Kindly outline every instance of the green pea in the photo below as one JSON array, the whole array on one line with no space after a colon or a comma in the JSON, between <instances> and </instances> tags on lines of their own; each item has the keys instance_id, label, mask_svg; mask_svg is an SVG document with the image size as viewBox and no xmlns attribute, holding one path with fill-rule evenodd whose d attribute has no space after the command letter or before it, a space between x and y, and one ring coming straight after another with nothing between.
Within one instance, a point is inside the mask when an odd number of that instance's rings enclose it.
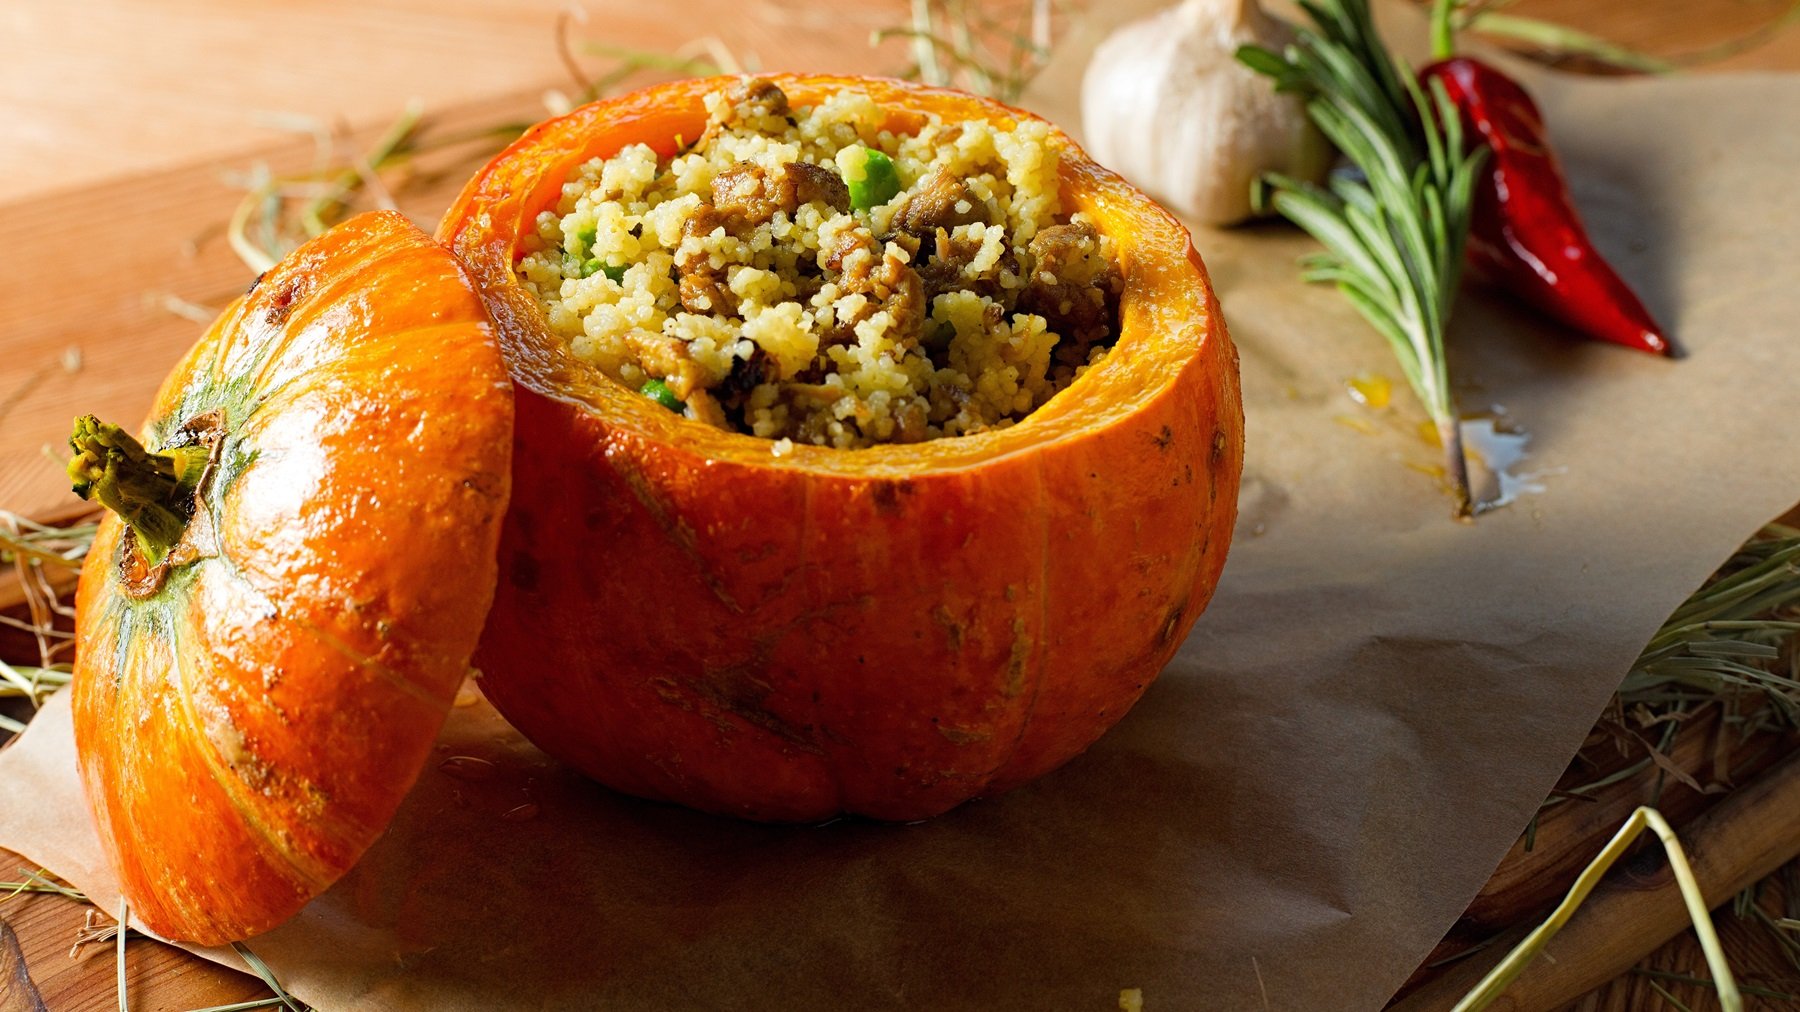
<instances>
[{"instance_id":1,"label":"green pea","mask_svg":"<svg viewBox=\"0 0 1800 1012\"><path fill-rule=\"evenodd\" d=\"M640 392L669 410L679 412L683 411L683 403L666 384L659 380L652 379L648 381L640 388Z\"/></svg>"},{"instance_id":2,"label":"green pea","mask_svg":"<svg viewBox=\"0 0 1800 1012\"><path fill-rule=\"evenodd\" d=\"M591 251L597 236L597 226L588 226L577 230L574 237L575 242L579 245L580 250L584 252Z\"/></svg>"},{"instance_id":3,"label":"green pea","mask_svg":"<svg viewBox=\"0 0 1800 1012\"><path fill-rule=\"evenodd\" d=\"M622 284L626 269L625 265L605 264L596 258L586 260L581 267L580 276L584 278L590 277L596 273L602 273L615 282Z\"/></svg>"},{"instance_id":4,"label":"green pea","mask_svg":"<svg viewBox=\"0 0 1800 1012\"><path fill-rule=\"evenodd\" d=\"M890 158L882 152L857 145L839 150L836 161L848 188L852 205L855 209L864 211L886 203L900 192L901 186L897 172Z\"/></svg>"}]
</instances>

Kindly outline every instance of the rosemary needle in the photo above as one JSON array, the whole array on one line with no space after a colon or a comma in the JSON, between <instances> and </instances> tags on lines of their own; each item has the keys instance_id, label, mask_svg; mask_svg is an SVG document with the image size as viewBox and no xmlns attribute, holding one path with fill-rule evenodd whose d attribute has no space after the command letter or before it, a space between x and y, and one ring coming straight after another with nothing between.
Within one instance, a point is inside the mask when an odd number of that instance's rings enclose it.
<instances>
[{"instance_id":1,"label":"rosemary needle","mask_svg":"<svg viewBox=\"0 0 1800 1012\"><path fill-rule=\"evenodd\" d=\"M1272 78L1277 89L1304 95L1308 114L1358 171L1336 174L1327 188L1276 174L1259 181L1258 196L1322 243L1326 250L1302 261L1305 280L1333 283L1389 342L1411 387L1432 418L1445 452L1445 473L1455 497L1455 516L1469 518L1473 510L1457 412L1448 377L1444 346L1445 329L1459 281L1474 191L1487 151L1480 145L1465 155L1461 120L1437 82L1427 97L1406 67L1398 67L1376 35L1367 0L1313 0L1301 3L1313 21L1282 54L1250 45L1237 50L1243 64Z\"/></svg>"}]
</instances>

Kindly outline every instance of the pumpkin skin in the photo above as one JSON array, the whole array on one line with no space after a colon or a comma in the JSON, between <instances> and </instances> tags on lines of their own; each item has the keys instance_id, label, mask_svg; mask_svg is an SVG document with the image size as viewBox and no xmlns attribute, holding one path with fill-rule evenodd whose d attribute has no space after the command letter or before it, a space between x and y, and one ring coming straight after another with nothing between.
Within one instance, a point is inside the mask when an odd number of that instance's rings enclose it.
<instances>
[{"instance_id":1,"label":"pumpkin skin","mask_svg":"<svg viewBox=\"0 0 1800 1012\"><path fill-rule=\"evenodd\" d=\"M134 915L152 930L171 939L214 945L271 929L336 880L382 832L423 765L461 680L489 604L499 526L510 489L511 387L482 305L453 256L396 213L360 215L300 248L227 309L166 379L142 435L151 450L167 447L194 418L219 418L210 476L201 483L194 516L165 571L146 573L125 525L109 512L84 565L77 597L74 727L81 777L102 840Z\"/></svg>"},{"instance_id":2,"label":"pumpkin skin","mask_svg":"<svg viewBox=\"0 0 1800 1012\"><path fill-rule=\"evenodd\" d=\"M704 127L703 97L729 79L676 82L585 107L535 127L478 173L448 213L438 234L468 265L490 308L518 388L513 504L502 537L497 600L476 656L485 694L537 746L621 792L763 821L816 821L844 813L913 821L1027 782L1078 755L1126 712L1172 655L1211 596L1229 547L1242 461L1242 414L1235 352L1190 236L1176 220L1068 142L1060 177L1066 210L1084 209L1114 241L1126 279L1118 342L1103 362L1014 427L975 435L846 451L805 445L776 458L768 441L683 419L571 358L514 272L522 240L580 162L644 142L664 157ZM915 128L924 112L1009 125L1029 114L965 94L883 79L768 75L799 106L847 86L863 89L890 111L890 129Z\"/></svg>"}]
</instances>

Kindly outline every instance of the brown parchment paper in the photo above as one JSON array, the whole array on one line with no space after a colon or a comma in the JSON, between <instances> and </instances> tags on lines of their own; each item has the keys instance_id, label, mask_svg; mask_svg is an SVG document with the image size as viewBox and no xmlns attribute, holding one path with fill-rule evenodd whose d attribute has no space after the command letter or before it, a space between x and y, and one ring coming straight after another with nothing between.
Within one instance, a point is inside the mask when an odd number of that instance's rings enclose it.
<instances>
[{"instance_id":1,"label":"brown parchment paper","mask_svg":"<svg viewBox=\"0 0 1800 1012\"><path fill-rule=\"evenodd\" d=\"M1500 407L1533 435L1529 462L1544 490L1465 527L1447 520L1448 500L1425 474L1438 455L1413 433L1419 416L1384 346L1337 294L1298 283L1293 262L1310 244L1282 225L1196 235L1243 353L1249 457L1238 536L1218 595L1178 657L1124 722L1084 756L1035 785L916 826L755 827L618 797L561 769L519 739L482 703L453 710L439 756L476 755L499 764L494 777L472 782L429 767L387 835L341 883L289 924L251 942L296 995L325 1009L1111 1009L1121 988L1142 988L1148 1009L1377 1009L1466 905L1563 767L1641 645L1676 604L1745 537L1800 496L1799 402L1800 238L1800 78L1775 76L1596 82L1531 73L1529 83L1545 109L1595 237L1692 354L1680 363L1578 342L1489 296L1471 293L1459 306L1452 339L1465 409ZM56 700L0 759L0 843L47 865L108 906L116 894L79 801L66 704ZM1032 104L1074 128L1073 88L1087 40L1047 78ZM1396 378L1396 408L1373 415L1347 398L1344 379L1371 371Z\"/></svg>"}]
</instances>

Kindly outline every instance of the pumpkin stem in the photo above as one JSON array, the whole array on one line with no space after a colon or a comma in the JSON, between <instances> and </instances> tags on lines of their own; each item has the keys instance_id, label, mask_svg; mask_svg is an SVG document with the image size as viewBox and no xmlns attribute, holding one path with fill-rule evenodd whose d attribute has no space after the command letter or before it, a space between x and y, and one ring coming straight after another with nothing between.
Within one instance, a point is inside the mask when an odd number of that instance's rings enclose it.
<instances>
[{"instance_id":1,"label":"pumpkin stem","mask_svg":"<svg viewBox=\"0 0 1800 1012\"><path fill-rule=\"evenodd\" d=\"M204 445L179 446L152 453L123 429L88 415L76 419L69 442L74 454L66 469L76 495L85 500L99 502L119 515L133 532L137 544L151 567L160 563L180 539L192 513L194 493L211 454Z\"/></svg>"}]
</instances>

